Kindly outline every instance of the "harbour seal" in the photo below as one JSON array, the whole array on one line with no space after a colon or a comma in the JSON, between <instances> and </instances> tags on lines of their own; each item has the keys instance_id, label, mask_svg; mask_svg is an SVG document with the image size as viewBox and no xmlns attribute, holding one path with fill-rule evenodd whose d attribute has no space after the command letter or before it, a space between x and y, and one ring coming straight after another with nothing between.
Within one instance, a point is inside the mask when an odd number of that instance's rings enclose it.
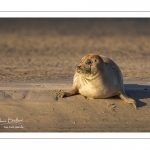
<instances>
[{"instance_id":1,"label":"harbour seal","mask_svg":"<svg viewBox=\"0 0 150 150\"><path fill-rule=\"evenodd\" d=\"M128 97L124 91L123 78L122 74L119 68L115 62L109 58L104 57L106 56L91 54L87 54L89 55L84 56L81 61L79 65L76 68L75 74L73 80L73 85L72 89L68 92L64 92L61 94L61 98L71 96L76 94L80 94L88 98L101 99L107 98L118 95L119 97L127 103L131 103L136 109L137 105L134 99Z\"/></svg>"}]
</instances>

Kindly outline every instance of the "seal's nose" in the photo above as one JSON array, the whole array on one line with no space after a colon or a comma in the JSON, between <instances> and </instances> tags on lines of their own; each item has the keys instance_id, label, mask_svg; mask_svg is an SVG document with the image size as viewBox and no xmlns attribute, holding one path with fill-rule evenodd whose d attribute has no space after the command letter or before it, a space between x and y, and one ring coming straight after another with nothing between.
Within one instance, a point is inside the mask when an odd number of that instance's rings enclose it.
<instances>
[{"instance_id":1,"label":"seal's nose","mask_svg":"<svg viewBox=\"0 0 150 150\"><path fill-rule=\"evenodd\" d=\"M81 68L80 64L78 67L77 65L77 69L80 69Z\"/></svg>"}]
</instances>

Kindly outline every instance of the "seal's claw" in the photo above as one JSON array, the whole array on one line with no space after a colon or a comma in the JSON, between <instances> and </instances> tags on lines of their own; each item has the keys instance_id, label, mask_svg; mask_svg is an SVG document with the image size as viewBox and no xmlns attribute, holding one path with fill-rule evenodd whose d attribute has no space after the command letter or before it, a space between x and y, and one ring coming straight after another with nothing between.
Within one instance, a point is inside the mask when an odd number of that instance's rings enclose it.
<instances>
[{"instance_id":1,"label":"seal's claw","mask_svg":"<svg viewBox=\"0 0 150 150\"><path fill-rule=\"evenodd\" d=\"M60 92L60 98L62 98L66 97L66 92L62 92L61 94Z\"/></svg>"},{"instance_id":2,"label":"seal's claw","mask_svg":"<svg viewBox=\"0 0 150 150\"><path fill-rule=\"evenodd\" d=\"M63 98L67 96L66 93L67 92L63 92L59 93L56 97L58 99L59 98Z\"/></svg>"}]
</instances>

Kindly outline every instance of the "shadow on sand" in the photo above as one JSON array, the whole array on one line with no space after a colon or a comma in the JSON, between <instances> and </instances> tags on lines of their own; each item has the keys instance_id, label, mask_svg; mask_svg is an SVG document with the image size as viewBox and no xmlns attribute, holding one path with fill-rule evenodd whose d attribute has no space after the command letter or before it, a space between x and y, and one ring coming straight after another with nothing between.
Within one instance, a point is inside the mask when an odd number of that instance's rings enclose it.
<instances>
[{"instance_id":1,"label":"shadow on sand","mask_svg":"<svg viewBox=\"0 0 150 150\"><path fill-rule=\"evenodd\" d=\"M128 96L133 98L134 99L135 99L138 105L138 107L142 107L146 105L147 104L139 99L143 99L150 98L150 87L149 85L145 85L131 84L124 84L125 91Z\"/></svg>"}]
</instances>

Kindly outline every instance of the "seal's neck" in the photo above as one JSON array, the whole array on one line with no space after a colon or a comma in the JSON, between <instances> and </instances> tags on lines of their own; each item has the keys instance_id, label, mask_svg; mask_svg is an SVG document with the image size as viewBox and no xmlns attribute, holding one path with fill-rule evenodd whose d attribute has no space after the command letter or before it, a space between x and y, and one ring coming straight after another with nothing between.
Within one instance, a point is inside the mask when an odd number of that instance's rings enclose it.
<instances>
[{"instance_id":1,"label":"seal's neck","mask_svg":"<svg viewBox=\"0 0 150 150\"><path fill-rule=\"evenodd\" d=\"M97 78L99 78L100 74L98 72L97 74L86 77L83 77L88 81L89 81L93 80Z\"/></svg>"}]
</instances>

